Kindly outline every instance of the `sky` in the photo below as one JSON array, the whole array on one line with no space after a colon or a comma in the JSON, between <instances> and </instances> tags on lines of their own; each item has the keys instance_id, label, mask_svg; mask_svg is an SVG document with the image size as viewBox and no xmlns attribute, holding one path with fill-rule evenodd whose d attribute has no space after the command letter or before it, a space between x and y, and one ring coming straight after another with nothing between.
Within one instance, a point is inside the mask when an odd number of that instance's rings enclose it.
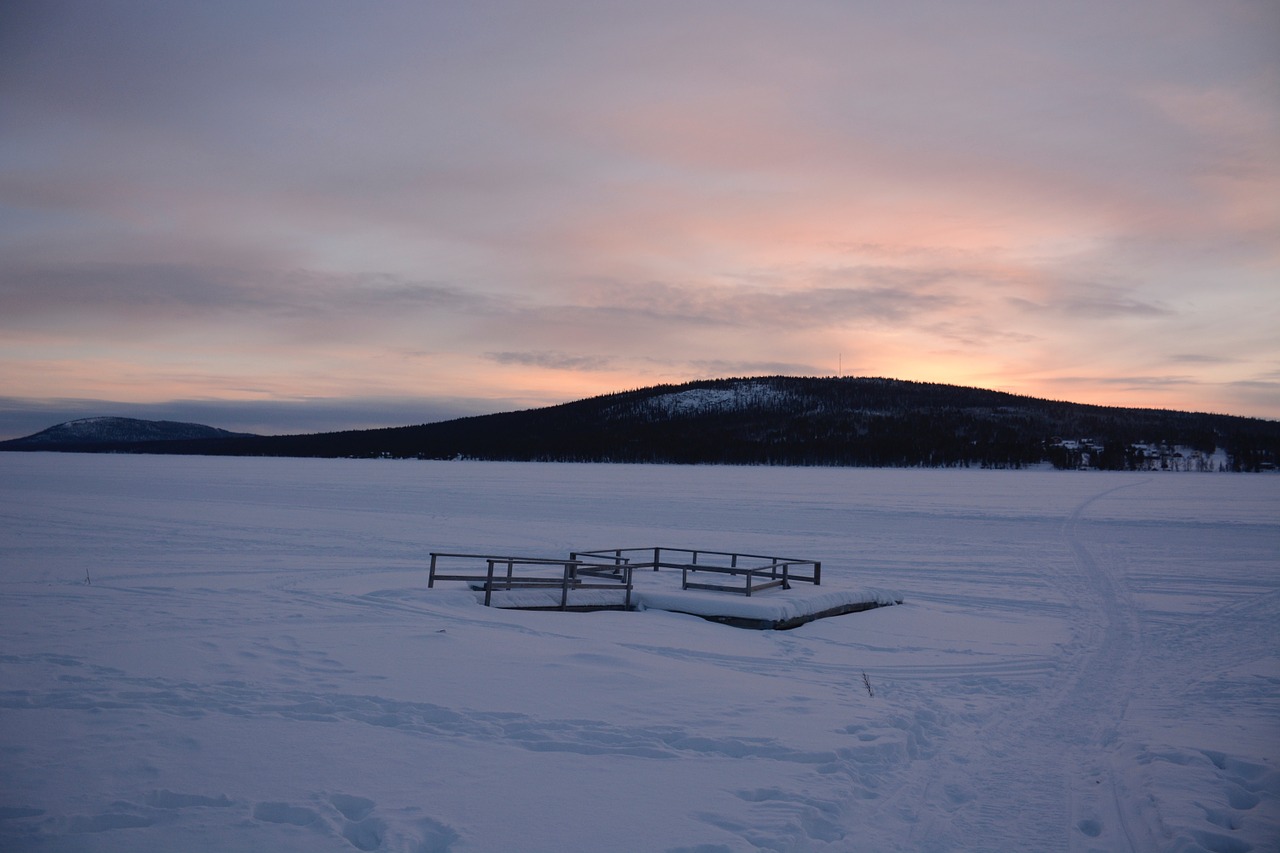
<instances>
[{"instance_id":1,"label":"sky","mask_svg":"<svg viewBox=\"0 0 1280 853\"><path fill-rule=\"evenodd\" d=\"M76 416L166 417L270 434L395 425L549 404L659 383L762 374L872 376L961 384L1077 402L1280 417L1280 4L1261 0L1041 3L991 2L347 2L11 0L0 6L0 437L23 435Z\"/></svg>"}]
</instances>

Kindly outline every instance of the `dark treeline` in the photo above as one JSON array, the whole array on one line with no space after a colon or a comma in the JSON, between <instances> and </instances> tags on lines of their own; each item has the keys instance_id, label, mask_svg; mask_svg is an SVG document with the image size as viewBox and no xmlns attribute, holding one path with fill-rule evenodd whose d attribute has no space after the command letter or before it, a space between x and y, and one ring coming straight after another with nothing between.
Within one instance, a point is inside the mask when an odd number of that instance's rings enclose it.
<instances>
[{"instance_id":1,"label":"dark treeline","mask_svg":"<svg viewBox=\"0 0 1280 853\"><path fill-rule=\"evenodd\" d=\"M1118 469L1140 467L1141 459L1132 446L1140 442L1184 446L1208 454L1221 447L1228 453L1230 470L1257 471L1274 467L1280 456L1280 422L1200 413L1093 406L1036 399L987 390L885 379L767 377L702 381L622 392L540 409L480 416L418 426L294 436L252 437L89 446L62 449L241 455L662 463L940 467L1019 467L1051 461L1060 467L1076 467L1081 459L1063 448L1061 440L1089 439L1098 450L1090 458L1091 467Z\"/></svg>"}]
</instances>

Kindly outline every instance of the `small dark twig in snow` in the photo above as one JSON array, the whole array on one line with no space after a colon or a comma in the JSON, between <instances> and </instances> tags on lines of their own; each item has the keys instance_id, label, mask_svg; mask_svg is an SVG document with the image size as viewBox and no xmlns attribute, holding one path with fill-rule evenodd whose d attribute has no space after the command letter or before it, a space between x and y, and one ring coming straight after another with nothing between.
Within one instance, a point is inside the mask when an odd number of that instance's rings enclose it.
<instances>
[{"instance_id":1,"label":"small dark twig in snow","mask_svg":"<svg viewBox=\"0 0 1280 853\"><path fill-rule=\"evenodd\" d=\"M86 566L86 575L84 581L84 585L90 585L91 581L88 568Z\"/></svg>"},{"instance_id":2,"label":"small dark twig in snow","mask_svg":"<svg viewBox=\"0 0 1280 853\"><path fill-rule=\"evenodd\" d=\"M868 676L864 671L862 674L862 681L870 697L874 698L874 692Z\"/></svg>"}]
</instances>

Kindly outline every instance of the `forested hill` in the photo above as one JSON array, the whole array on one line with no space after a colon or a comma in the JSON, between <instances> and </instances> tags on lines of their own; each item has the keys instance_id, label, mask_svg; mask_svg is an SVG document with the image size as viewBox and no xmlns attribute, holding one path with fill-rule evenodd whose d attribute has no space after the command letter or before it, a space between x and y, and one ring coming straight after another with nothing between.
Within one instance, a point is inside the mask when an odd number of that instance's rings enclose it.
<instances>
[{"instance_id":1,"label":"forested hill","mask_svg":"<svg viewBox=\"0 0 1280 853\"><path fill-rule=\"evenodd\" d=\"M873 466L971 466L1018 467L1049 461L1058 466L1111 468L1172 467L1195 470L1269 470L1280 458L1280 422L1220 415L1093 406L1044 400L979 389L887 379L760 377L701 381L622 392L539 409L480 416L418 426L293 436L267 436L118 443L65 449L123 452L287 456L626 462Z\"/></svg>"}]
</instances>

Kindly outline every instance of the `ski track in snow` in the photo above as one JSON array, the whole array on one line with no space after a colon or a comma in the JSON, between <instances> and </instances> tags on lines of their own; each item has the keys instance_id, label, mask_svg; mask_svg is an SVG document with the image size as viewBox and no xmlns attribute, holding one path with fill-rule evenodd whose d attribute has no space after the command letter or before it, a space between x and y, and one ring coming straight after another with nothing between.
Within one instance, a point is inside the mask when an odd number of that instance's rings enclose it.
<instances>
[{"instance_id":1,"label":"ski track in snow","mask_svg":"<svg viewBox=\"0 0 1280 853\"><path fill-rule=\"evenodd\" d=\"M1093 502L1127 484L1092 495L1077 505L1061 525L1061 538L1074 557L1069 564L1046 562L1046 572L1066 599L1074 639L1061 656L1029 664L1023 673L1048 675L1049 686L1014 698L997 713L984 718L956 747L932 756L896 794L897 807L920 814L908 837L916 849L1063 849L1063 838L1070 838L1069 849L1153 849L1149 846L1134 848L1127 825L1107 811L1104 821L1090 786L1100 782L1101 766L1097 749L1108 736L1096 728L1110 729L1123 712L1123 685L1129 657L1125 607L1109 577L1100 570L1079 537L1079 518ZM948 676L957 679L1013 675L1009 662L995 668L950 666ZM1043 763L1045 742L1061 743L1066 751L1061 767ZM1109 830L1118 826L1123 839L1112 838ZM947 721L950 728L965 727L964 721Z\"/></svg>"},{"instance_id":2,"label":"ski track in snow","mask_svg":"<svg viewBox=\"0 0 1280 853\"><path fill-rule=\"evenodd\" d=\"M1274 765L1280 694L1276 495L1271 479L969 472L799 471L582 466L86 459L50 456L3 459L12 476L0 482L0 847L6 850L398 850L428 853L510 850L819 851L884 850L1245 851L1275 849L1280 833L1280 775ZM777 632L739 631L682 615L517 613L479 608L465 590L425 591L421 558L435 546L538 552L655 543L813 554L828 572L856 571L877 585L905 587L907 604Z\"/></svg>"},{"instance_id":3,"label":"ski track in snow","mask_svg":"<svg viewBox=\"0 0 1280 853\"><path fill-rule=\"evenodd\" d=\"M1072 553L1071 563L1045 573L1068 600L1074 639L1053 668L1052 687L1011 705L960 743L974 746L940 758L926 771L927 783L907 789L932 812L911 835L921 848L960 849L969 845L966 839L986 839L981 849L1062 849L1077 851L1139 851L1167 849L1150 797L1132 786L1135 766L1152 762L1154 756L1125 742L1121 733L1134 684L1140 680L1141 625L1136 605L1116 564L1104 566L1094 557L1080 528L1087 509L1102 497L1143 484L1139 481L1103 490L1079 503L1061 525L1062 540ZM1211 824L1234 829L1260 800L1253 792L1263 787L1275 795L1278 778L1269 768L1248 762L1241 772L1232 772L1216 753L1208 753L1228 802L1227 809L1203 808ZM1238 658L1240 624L1234 619L1245 609L1275 611L1275 592L1261 600L1234 604L1213 615L1212 625L1192 628L1197 641L1216 636L1218 648L1207 662L1212 667ZM1218 832L1192 832L1192 849L1240 852L1252 845ZM1063 749L1061 767L1043 764L1044 743L1056 743ZM1274 632L1261 639L1275 650ZM1187 762L1187 756L1173 756L1175 762Z\"/></svg>"},{"instance_id":4,"label":"ski track in snow","mask_svg":"<svg viewBox=\"0 0 1280 853\"><path fill-rule=\"evenodd\" d=\"M1135 843L1129 816L1110 806L1123 798L1109 764L1108 751L1125 710L1135 649L1133 608L1122 587L1092 557L1079 532L1080 519L1096 500L1135 483L1101 491L1081 502L1062 523L1061 536L1073 559L1045 572L1067 600L1073 639L1053 668L1049 687L1011 705L966 740L978 748L943 760L925 789L924 800L952 827L958 843L967 838L986 838L997 848L1053 849L1068 837L1071 850L1152 850L1152 840ZM1039 760L1046 742L1062 745L1062 766L1046 765ZM920 841L942 834L937 818L921 827ZM1010 826L1010 814L1034 815L1035 819Z\"/></svg>"}]
</instances>

